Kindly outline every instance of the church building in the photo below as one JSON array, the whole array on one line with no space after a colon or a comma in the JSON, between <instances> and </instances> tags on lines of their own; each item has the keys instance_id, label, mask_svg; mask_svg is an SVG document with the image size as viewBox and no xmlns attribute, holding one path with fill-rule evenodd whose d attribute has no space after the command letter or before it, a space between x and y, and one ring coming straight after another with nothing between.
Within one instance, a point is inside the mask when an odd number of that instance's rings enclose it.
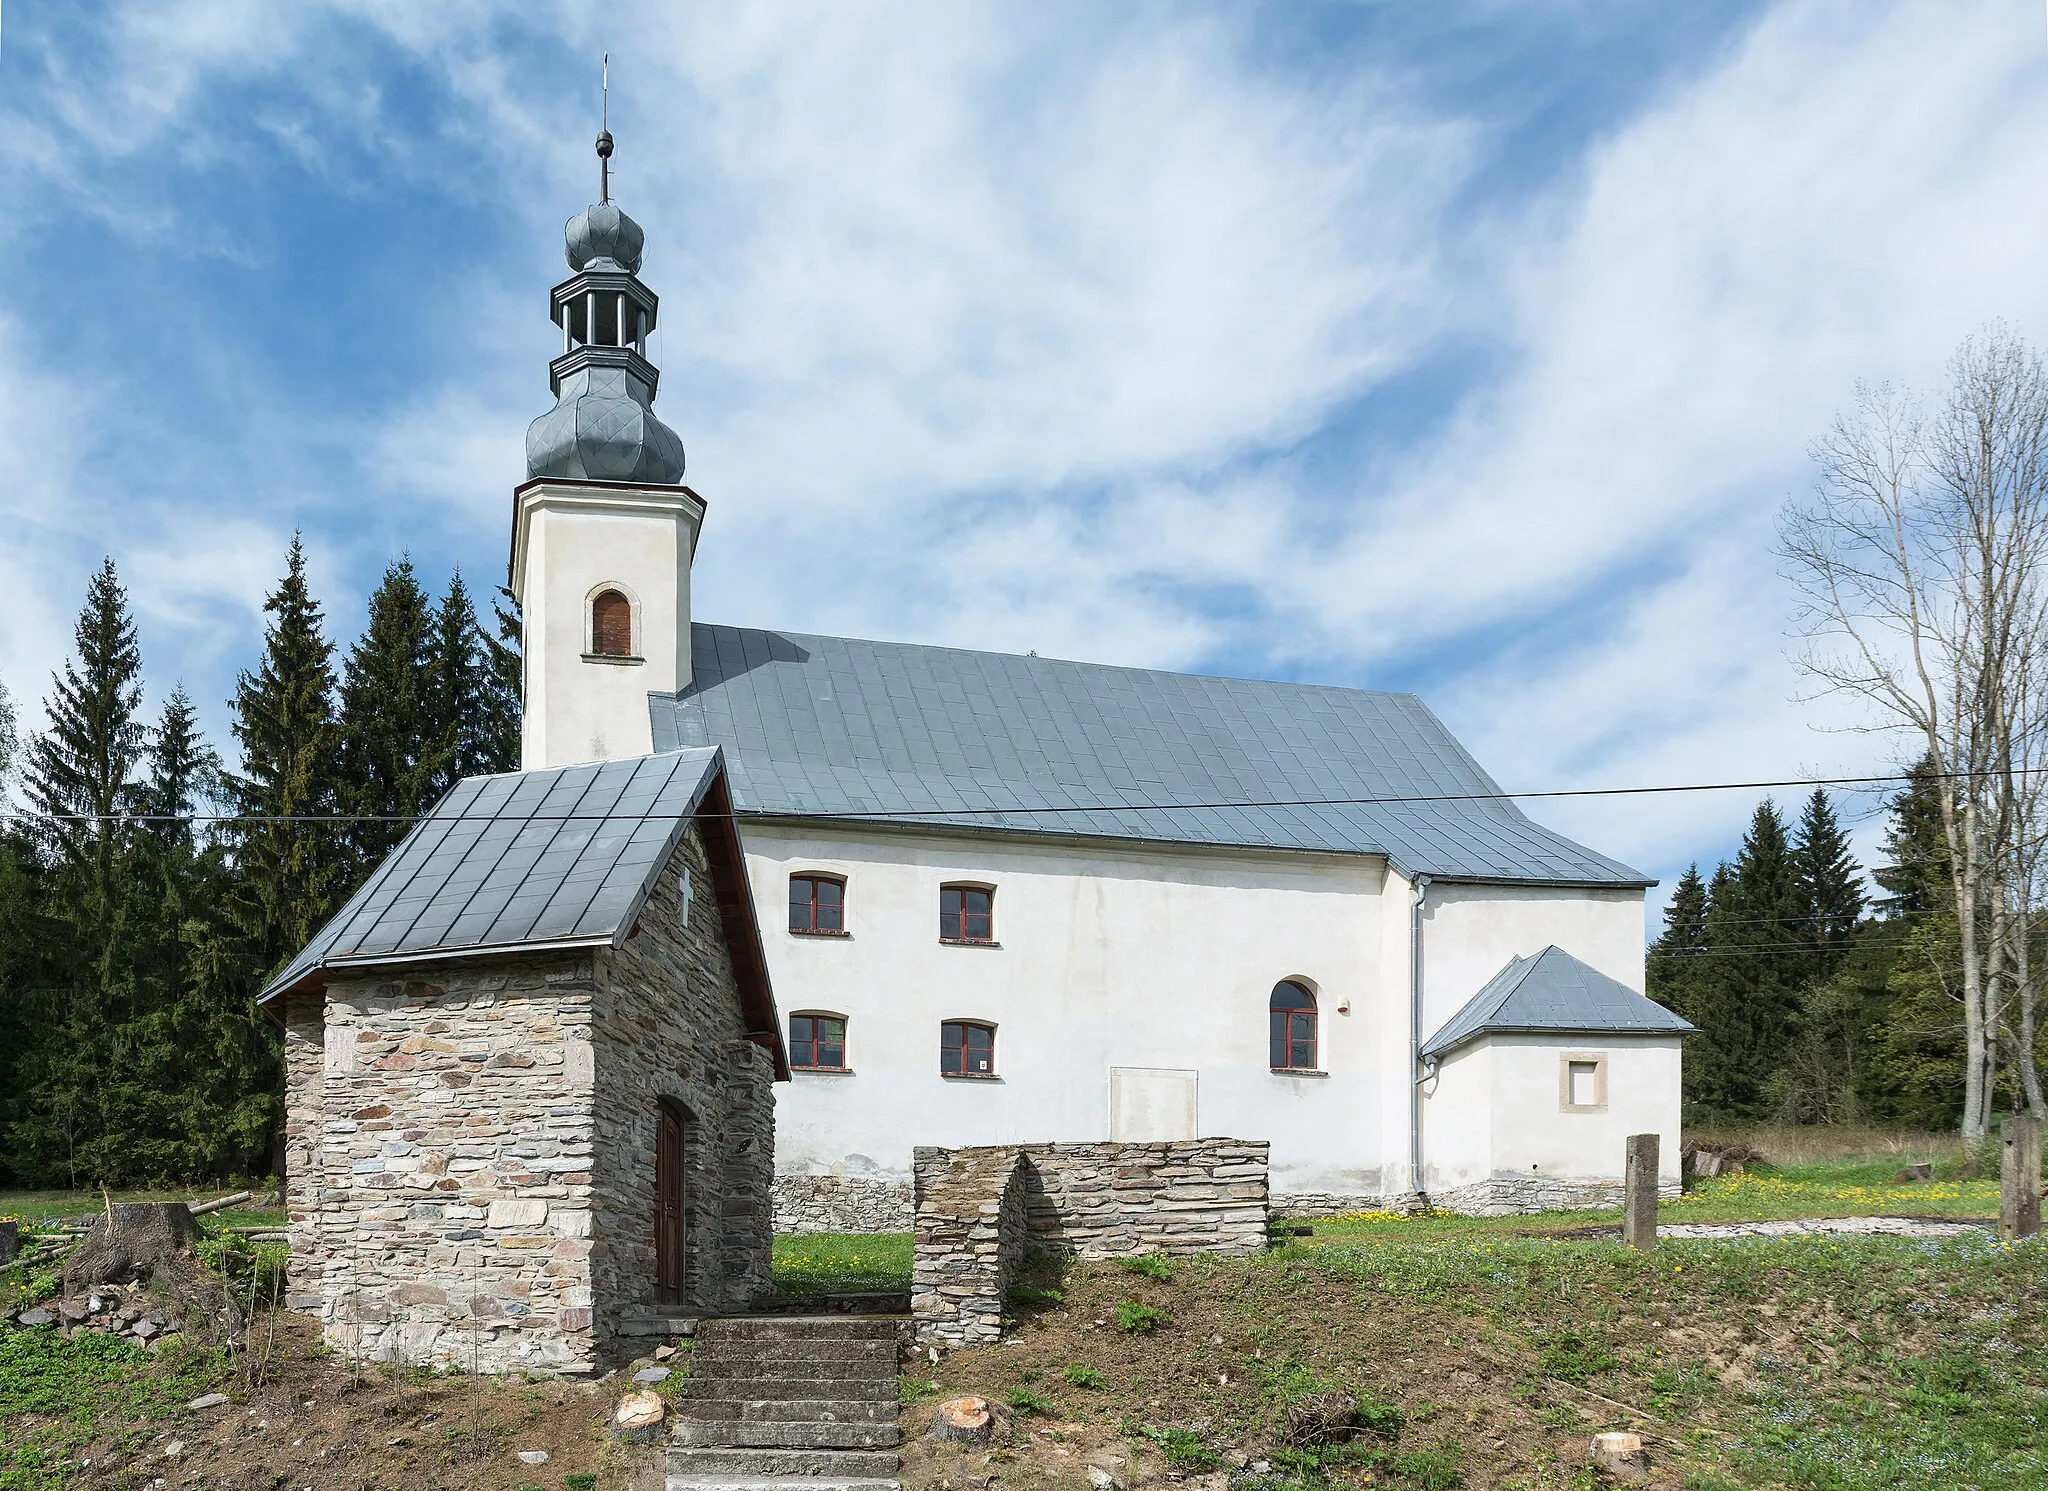
<instances>
[{"instance_id":1,"label":"church building","mask_svg":"<svg viewBox=\"0 0 2048 1491\"><path fill-rule=\"evenodd\" d=\"M525 770L715 749L721 753L793 1080L776 1088L776 1224L817 1231L907 1227L913 1147L1229 1135L1270 1141L1275 1203L1300 1210L1369 1207L1425 1194L1437 1204L1492 1211L1608 1199L1619 1189L1627 1133L1661 1132L1667 1181L1677 1183L1681 1020L1644 997L1644 874L1527 818L1417 696L722 625L693 613L693 566L718 563L714 503L685 484L683 441L653 413L660 373L646 355L660 303L641 278L643 230L606 199L567 224L568 277L550 295L563 350L548 368L556 405L530 426L526 480L514 492L510 582L525 623Z\"/></svg>"}]
</instances>

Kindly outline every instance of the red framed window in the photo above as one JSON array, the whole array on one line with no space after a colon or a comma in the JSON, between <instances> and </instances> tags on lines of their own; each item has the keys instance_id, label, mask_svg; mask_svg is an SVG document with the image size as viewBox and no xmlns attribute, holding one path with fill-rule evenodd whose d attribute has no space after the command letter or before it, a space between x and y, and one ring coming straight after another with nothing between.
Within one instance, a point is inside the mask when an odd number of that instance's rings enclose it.
<instances>
[{"instance_id":1,"label":"red framed window","mask_svg":"<svg viewBox=\"0 0 2048 1491\"><path fill-rule=\"evenodd\" d=\"M592 654L606 657L633 657L632 646L631 606L626 596L614 589L607 589L597 594L592 603Z\"/></svg>"},{"instance_id":2,"label":"red framed window","mask_svg":"<svg viewBox=\"0 0 2048 1491\"><path fill-rule=\"evenodd\" d=\"M941 1029L941 1074L949 1077L994 1078L993 1055L995 1028L991 1025L975 1022L943 1022Z\"/></svg>"},{"instance_id":3,"label":"red framed window","mask_svg":"<svg viewBox=\"0 0 2048 1491\"><path fill-rule=\"evenodd\" d=\"M796 875L789 879L789 930L793 933L809 935L845 935L844 912L845 882L838 877L814 875Z\"/></svg>"},{"instance_id":4,"label":"red framed window","mask_svg":"<svg viewBox=\"0 0 2048 1491\"><path fill-rule=\"evenodd\" d=\"M817 1070L845 1070L845 1018L824 1014L797 1014L790 1017L789 1061L793 1068Z\"/></svg>"},{"instance_id":5,"label":"red framed window","mask_svg":"<svg viewBox=\"0 0 2048 1491\"><path fill-rule=\"evenodd\" d=\"M993 889L960 885L950 885L941 887L940 941L982 943L994 941L992 911Z\"/></svg>"},{"instance_id":6,"label":"red framed window","mask_svg":"<svg viewBox=\"0 0 2048 1491\"><path fill-rule=\"evenodd\" d=\"M1302 984L1288 979L1275 985L1270 1000L1270 1066L1275 1071L1312 1071L1318 1069L1318 1018L1315 995Z\"/></svg>"}]
</instances>

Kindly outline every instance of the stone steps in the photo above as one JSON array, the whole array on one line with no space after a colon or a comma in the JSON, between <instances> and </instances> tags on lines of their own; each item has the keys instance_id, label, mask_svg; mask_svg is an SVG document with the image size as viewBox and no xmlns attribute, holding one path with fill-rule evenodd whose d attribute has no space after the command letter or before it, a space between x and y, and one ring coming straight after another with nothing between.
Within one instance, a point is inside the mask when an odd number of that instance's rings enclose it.
<instances>
[{"instance_id":1,"label":"stone steps","mask_svg":"<svg viewBox=\"0 0 2048 1491\"><path fill-rule=\"evenodd\" d=\"M864 1478L890 1478L897 1473L900 1458L892 1451L829 1449L786 1449L755 1447L723 1447L715 1448L671 1448L668 1457L668 1474L696 1481L728 1476L750 1479L833 1476Z\"/></svg>"},{"instance_id":2,"label":"stone steps","mask_svg":"<svg viewBox=\"0 0 2048 1491\"><path fill-rule=\"evenodd\" d=\"M740 1419L758 1423L893 1423L897 1417L897 1405L893 1396L868 1400L701 1398L691 1395L684 1400L684 1420Z\"/></svg>"},{"instance_id":3,"label":"stone steps","mask_svg":"<svg viewBox=\"0 0 2048 1491\"><path fill-rule=\"evenodd\" d=\"M688 1381L668 1455L667 1491L900 1491L896 1389L900 1317L843 1314L827 1316L750 1316L703 1320L697 1330Z\"/></svg>"},{"instance_id":4,"label":"stone steps","mask_svg":"<svg viewBox=\"0 0 2048 1491\"><path fill-rule=\"evenodd\" d=\"M673 1439L678 1446L698 1448L844 1449L855 1450L895 1449L900 1444L900 1432L895 1423L823 1421L813 1422L764 1421L733 1418L684 1419L676 1423Z\"/></svg>"}]
</instances>

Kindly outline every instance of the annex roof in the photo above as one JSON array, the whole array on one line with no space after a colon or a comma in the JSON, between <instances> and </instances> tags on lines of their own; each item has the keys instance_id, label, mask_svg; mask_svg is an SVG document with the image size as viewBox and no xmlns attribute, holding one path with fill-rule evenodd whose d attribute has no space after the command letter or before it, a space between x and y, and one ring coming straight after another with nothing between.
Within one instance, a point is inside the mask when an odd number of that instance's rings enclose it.
<instances>
[{"instance_id":1,"label":"annex roof","mask_svg":"<svg viewBox=\"0 0 2048 1491\"><path fill-rule=\"evenodd\" d=\"M1697 1028L1666 1008L1553 945L1530 957L1516 956L1420 1048L1424 1058L1442 1055L1480 1036L1493 1033L1569 1033L1639 1035L1685 1035Z\"/></svg>"},{"instance_id":2,"label":"annex roof","mask_svg":"<svg viewBox=\"0 0 2048 1491\"><path fill-rule=\"evenodd\" d=\"M258 997L264 1001L317 984L326 971L520 952L623 945L669 857L692 821L702 821L749 1030L784 1062L756 921L728 805L722 753L714 746L624 760L468 778L446 792L340 910Z\"/></svg>"},{"instance_id":3,"label":"annex roof","mask_svg":"<svg viewBox=\"0 0 2048 1491\"><path fill-rule=\"evenodd\" d=\"M736 809L744 816L813 815L998 831L1217 846L1384 855L1404 876L1642 888L1653 879L1530 821L1418 699L1408 694L1190 675L1006 654L694 624L691 686L680 695L650 694L654 749L724 746Z\"/></svg>"}]
</instances>

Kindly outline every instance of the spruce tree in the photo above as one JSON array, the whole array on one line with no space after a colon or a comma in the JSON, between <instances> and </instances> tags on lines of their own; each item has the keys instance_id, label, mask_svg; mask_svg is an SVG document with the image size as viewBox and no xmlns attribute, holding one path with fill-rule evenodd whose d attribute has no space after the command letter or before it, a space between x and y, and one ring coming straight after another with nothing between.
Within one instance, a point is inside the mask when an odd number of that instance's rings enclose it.
<instances>
[{"instance_id":1,"label":"spruce tree","mask_svg":"<svg viewBox=\"0 0 2048 1491\"><path fill-rule=\"evenodd\" d=\"M255 672L241 673L232 703L234 732L241 747L242 765L227 787L238 818L230 837L234 866L229 909L252 966L265 977L308 942L336 905L342 864L340 836L331 818L340 808L331 646L322 635L322 614L307 585L303 545L296 535L289 550L287 572L264 606L272 619L265 631L263 661Z\"/></svg>"},{"instance_id":2,"label":"spruce tree","mask_svg":"<svg viewBox=\"0 0 2048 1491\"><path fill-rule=\"evenodd\" d=\"M483 704L483 725L479 732L479 771L509 771L519 769L522 753L521 745L523 686L523 626L519 605L508 589L499 586L494 607L497 636L484 635L484 646L487 668Z\"/></svg>"},{"instance_id":3,"label":"spruce tree","mask_svg":"<svg viewBox=\"0 0 2048 1491\"><path fill-rule=\"evenodd\" d=\"M448 592L434 610L429 648L430 712L434 722L437 771L431 798L464 777L515 769L518 755L516 711L508 726L493 643L484 633L459 570L452 575Z\"/></svg>"},{"instance_id":4,"label":"spruce tree","mask_svg":"<svg viewBox=\"0 0 2048 1491\"><path fill-rule=\"evenodd\" d=\"M25 789L58 862L68 869L79 896L77 921L93 946L105 947L118 894L119 864L128 826L121 816L131 809L135 775L145 748L146 730L138 716L141 700L141 659L134 625L112 560L108 557L89 583L86 602L75 629L76 661L67 660L53 680L53 693L46 702L49 728L29 744Z\"/></svg>"},{"instance_id":5,"label":"spruce tree","mask_svg":"<svg viewBox=\"0 0 2048 1491\"><path fill-rule=\"evenodd\" d=\"M439 754L440 732L434 716L430 671L430 605L407 557L388 567L369 602L366 629L349 653L340 690L340 770L345 812L353 818L347 829L352 879L366 875L409 830L412 817L430 803L447 770Z\"/></svg>"},{"instance_id":6,"label":"spruce tree","mask_svg":"<svg viewBox=\"0 0 2048 1491\"><path fill-rule=\"evenodd\" d=\"M1924 913L1945 911L1953 902L1948 850L1941 809L1941 780L1938 766L1931 757L1923 757L1909 770L1905 786L1891 798L1884 848L1889 862L1874 868L1872 878L1888 895L1878 901L1878 910L1887 917L1910 917Z\"/></svg>"},{"instance_id":7,"label":"spruce tree","mask_svg":"<svg viewBox=\"0 0 2048 1491\"><path fill-rule=\"evenodd\" d=\"M1647 991L1652 999L1674 1010L1682 1008L1686 983L1698 970L1699 953L1705 947L1709 906L1708 889L1694 862L1681 877L1664 912L1664 930L1650 948L1647 959Z\"/></svg>"},{"instance_id":8,"label":"spruce tree","mask_svg":"<svg viewBox=\"0 0 2048 1491\"><path fill-rule=\"evenodd\" d=\"M1817 787L1806 804L1794 839L1793 851L1806 925L1807 939L1815 950L1807 976L1818 978L1832 977L1848 953L1865 906L1860 867L1853 857L1827 794Z\"/></svg>"}]
</instances>

